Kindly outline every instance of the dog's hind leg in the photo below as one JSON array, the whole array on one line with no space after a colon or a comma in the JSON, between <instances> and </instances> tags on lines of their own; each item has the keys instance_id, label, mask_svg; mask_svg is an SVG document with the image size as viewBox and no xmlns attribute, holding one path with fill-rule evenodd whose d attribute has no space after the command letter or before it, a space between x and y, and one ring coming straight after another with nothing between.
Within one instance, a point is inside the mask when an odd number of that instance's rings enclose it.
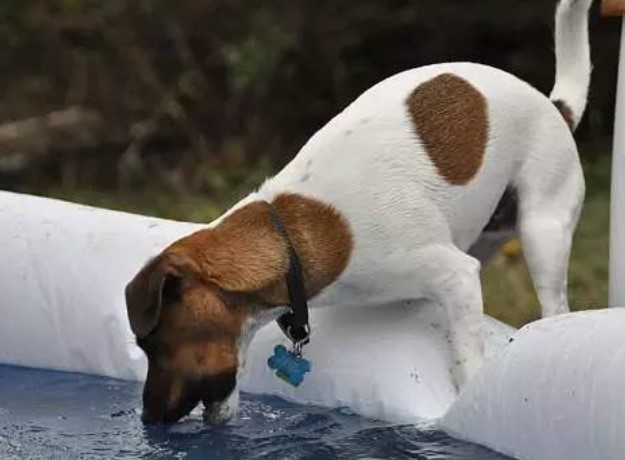
<instances>
[{"instance_id":1,"label":"dog's hind leg","mask_svg":"<svg viewBox=\"0 0 625 460\"><path fill-rule=\"evenodd\" d=\"M569 312L567 293L568 266L573 236L579 217L584 197L584 181L578 159L575 151L575 159L559 163L568 165L553 173L555 169L548 165L539 172L535 171L526 181L521 181L519 192L520 203L519 216L519 230L523 246L523 250L540 304L543 318Z\"/></svg>"},{"instance_id":2,"label":"dog's hind leg","mask_svg":"<svg viewBox=\"0 0 625 460\"><path fill-rule=\"evenodd\" d=\"M568 263L572 237L572 232L568 225L549 215L537 213L522 219L520 228L523 245L523 250L540 304L543 318L569 312L567 296L567 285Z\"/></svg>"},{"instance_id":3,"label":"dog's hind leg","mask_svg":"<svg viewBox=\"0 0 625 460\"><path fill-rule=\"evenodd\" d=\"M419 263L418 278L427 297L437 302L443 309L448 319L449 331L449 340L454 354L452 372L457 386L460 390L469 378L482 366L484 359L483 306L480 278L480 263L452 245L430 245L420 250L416 259Z\"/></svg>"}]
</instances>

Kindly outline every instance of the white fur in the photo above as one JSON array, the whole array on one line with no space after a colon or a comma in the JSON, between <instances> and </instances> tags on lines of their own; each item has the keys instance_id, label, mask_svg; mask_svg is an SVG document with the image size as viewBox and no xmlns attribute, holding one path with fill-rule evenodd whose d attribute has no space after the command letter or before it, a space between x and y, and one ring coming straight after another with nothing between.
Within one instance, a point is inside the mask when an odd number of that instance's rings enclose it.
<instances>
[{"instance_id":1,"label":"white fur","mask_svg":"<svg viewBox=\"0 0 625 460\"><path fill-rule=\"evenodd\" d=\"M206 407L203 413L203 417L205 422L212 425L220 425L232 419L236 415L239 405L239 400L240 392L236 388L226 399L212 404Z\"/></svg>"},{"instance_id":2,"label":"white fur","mask_svg":"<svg viewBox=\"0 0 625 460\"><path fill-rule=\"evenodd\" d=\"M211 407L206 408L204 417L206 421L212 424L219 424L232 418L237 413L240 390L240 384L246 363L249 346L257 331L268 324L278 319L280 316L289 310L285 307L268 310L262 310L257 314L250 317L243 325L243 330L238 345L238 362L239 364L236 379L236 386L230 395L223 401L216 403Z\"/></svg>"},{"instance_id":3,"label":"white fur","mask_svg":"<svg viewBox=\"0 0 625 460\"><path fill-rule=\"evenodd\" d=\"M568 259L572 235L579 216L584 194L584 181L575 142L565 121L549 99L526 83L500 70L471 63L448 63L419 68L398 74L372 87L310 139L289 165L236 207L257 200L271 200L282 192L299 193L333 205L348 221L354 236L355 246L349 265L339 279L311 302L313 306L324 305L340 306L380 304L400 299L428 298L437 301L447 314L450 324L450 341L457 353L456 380L461 386L483 362L482 301L479 274L480 263L465 253L479 239L506 187L514 187L519 197L519 230L544 317L568 311L566 292ZM405 104L407 98L416 87L443 73L458 75L472 85L487 99L490 129L488 146L481 169L466 186L453 186L439 175L415 130ZM590 68L588 52L586 17L590 0L562 0L557 16L558 79L552 96L570 105L578 122L585 107Z\"/></svg>"},{"instance_id":4,"label":"white fur","mask_svg":"<svg viewBox=\"0 0 625 460\"><path fill-rule=\"evenodd\" d=\"M588 26L588 12L593 0L561 0L556 15L556 30L555 37L557 54L556 59L556 83L550 96L552 101L561 100L566 101L573 113L575 127L579 124L587 103L587 95L590 82L591 70L590 50Z\"/></svg>"}]
</instances>

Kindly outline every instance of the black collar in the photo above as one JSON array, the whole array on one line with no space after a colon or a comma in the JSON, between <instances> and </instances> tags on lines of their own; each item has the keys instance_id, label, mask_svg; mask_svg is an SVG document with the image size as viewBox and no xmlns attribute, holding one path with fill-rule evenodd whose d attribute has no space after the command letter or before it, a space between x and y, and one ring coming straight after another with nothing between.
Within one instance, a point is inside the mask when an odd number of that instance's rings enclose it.
<instances>
[{"instance_id":1,"label":"black collar","mask_svg":"<svg viewBox=\"0 0 625 460\"><path fill-rule=\"evenodd\" d=\"M307 296L304 285L303 276L303 271L300 259L287 230L275 207L271 203L267 202L270 212L270 218L273 226L283 238L286 243L289 257L289 269L286 278L291 311L284 314L277 319L278 324L284 333L293 343L297 351L301 351L301 347L309 342L310 336L310 332L308 308Z\"/></svg>"}]
</instances>

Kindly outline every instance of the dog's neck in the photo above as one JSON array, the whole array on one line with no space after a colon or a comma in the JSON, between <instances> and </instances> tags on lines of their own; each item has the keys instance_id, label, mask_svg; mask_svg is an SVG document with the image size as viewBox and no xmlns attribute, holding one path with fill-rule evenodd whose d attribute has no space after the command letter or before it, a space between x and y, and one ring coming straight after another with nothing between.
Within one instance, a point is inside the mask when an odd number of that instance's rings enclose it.
<instances>
[{"instance_id":1,"label":"dog's neck","mask_svg":"<svg viewBox=\"0 0 625 460\"><path fill-rule=\"evenodd\" d=\"M228 215L215 226L201 231L177 242L171 250L183 252L195 261L206 280L212 282L229 291L246 293L268 305L286 305L289 298L285 280L289 267L288 245L284 237L273 225L270 214L270 208L264 201L256 201L245 205ZM272 203L300 259L305 287L308 298L312 298L337 279L347 266L351 255L353 244L351 231L345 219L331 206L314 199L295 194L282 194L273 199Z\"/></svg>"},{"instance_id":2,"label":"dog's neck","mask_svg":"<svg viewBox=\"0 0 625 460\"><path fill-rule=\"evenodd\" d=\"M313 199L294 194L284 194L276 197L272 203L287 232L295 250L301 261L306 292L309 299L315 296L334 281L344 270L349 260L353 245L351 232L344 218L330 206ZM279 305L289 298L284 279L286 273L270 286L263 290L260 294L271 303Z\"/></svg>"}]
</instances>

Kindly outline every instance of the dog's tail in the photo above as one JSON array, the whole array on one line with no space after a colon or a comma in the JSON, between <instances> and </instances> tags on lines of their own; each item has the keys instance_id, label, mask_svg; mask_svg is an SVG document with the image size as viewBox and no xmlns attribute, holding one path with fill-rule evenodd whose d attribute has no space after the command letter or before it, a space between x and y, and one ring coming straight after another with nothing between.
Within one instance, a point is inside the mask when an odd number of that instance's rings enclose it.
<instances>
[{"instance_id":1,"label":"dog's tail","mask_svg":"<svg viewBox=\"0 0 625 460\"><path fill-rule=\"evenodd\" d=\"M588 18L592 0L560 0L556 14L556 30L555 34L556 54L556 80L550 98L563 115L572 130L576 129L584 113L586 106L592 66L591 67Z\"/></svg>"}]
</instances>

